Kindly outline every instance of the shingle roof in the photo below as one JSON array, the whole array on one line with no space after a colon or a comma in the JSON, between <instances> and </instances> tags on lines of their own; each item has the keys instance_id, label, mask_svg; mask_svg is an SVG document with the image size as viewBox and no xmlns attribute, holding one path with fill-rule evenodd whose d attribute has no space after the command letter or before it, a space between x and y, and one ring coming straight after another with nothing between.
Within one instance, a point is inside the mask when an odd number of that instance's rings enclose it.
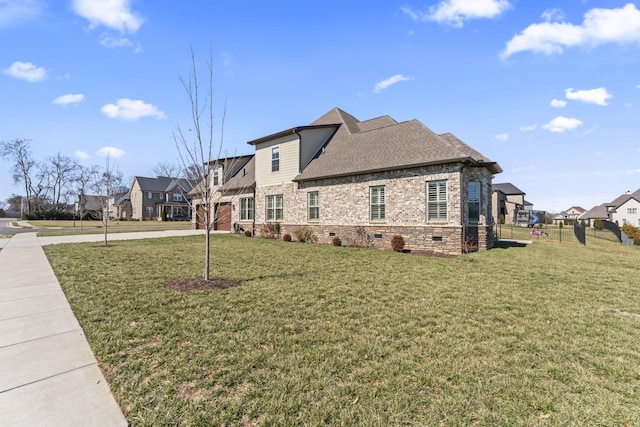
<instances>
[{"instance_id":1,"label":"shingle roof","mask_svg":"<svg viewBox=\"0 0 640 427\"><path fill-rule=\"evenodd\" d=\"M634 198L637 200L640 200L640 189L639 189L632 193L626 193L622 195L619 196L611 202L605 205L610 206L616 208L622 205L628 201L629 199Z\"/></svg>"},{"instance_id":2,"label":"shingle roof","mask_svg":"<svg viewBox=\"0 0 640 427\"><path fill-rule=\"evenodd\" d=\"M492 191L499 191L507 195L522 195L526 194L514 185L510 183L495 183L493 184L492 185Z\"/></svg>"},{"instance_id":3,"label":"shingle roof","mask_svg":"<svg viewBox=\"0 0 640 427\"><path fill-rule=\"evenodd\" d=\"M235 168L233 168L235 173L231 176L221 188L220 191L227 191L251 189L255 187L255 155L247 156L248 160L244 157L242 162L238 162Z\"/></svg>"},{"instance_id":4,"label":"shingle roof","mask_svg":"<svg viewBox=\"0 0 640 427\"><path fill-rule=\"evenodd\" d=\"M338 108L334 108L314 122L310 126L336 125L340 126L324 149L294 180L298 181L352 175L422 166L466 161L487 166L494 174L502 171L499 166L449 133L437 135L417 120L412 120L399 123L387 115L360 123L356 118Z\"/></svg>"},{"instance_id":5,"label":"shingle roof","mask_svg":"<svg viewBox=\"0 0 640 427\"><path fill-rule=\"evenodd\" d=\"M594 207L587 211L583 213L578 217L581 219L608 219L607 204L603 204Z\"/></svg>"},{"instance_id":6,"label":"shingle roof","mask_svg":"<svg viewBox=\"0 0 640 427\"><path fill-rule=\"evenodd\" d=\"M133 178L138 182L142 192L165 192L172 191L178 184L187 193L193 186L191 182L184 178L162 177L153 178L137 176Z\"/></svg>"}]
</instances>

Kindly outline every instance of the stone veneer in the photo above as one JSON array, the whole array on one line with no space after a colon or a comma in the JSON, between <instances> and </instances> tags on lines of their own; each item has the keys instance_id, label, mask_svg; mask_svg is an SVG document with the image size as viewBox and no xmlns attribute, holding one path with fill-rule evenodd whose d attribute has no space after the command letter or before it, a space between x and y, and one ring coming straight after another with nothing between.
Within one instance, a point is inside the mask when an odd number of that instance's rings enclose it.
<instances>
[{"instance_id":1,"label":"stone veneer","mask_svg":"<svg viewBox=\"0 0 640 427\"><path fill-rule=\"evenodd\" d=\"M334 236L340 237L343 245L369 246L384 249L390 248L391 237L396 234L404 236L406 249L449 254L459 254L468 248L482 250L491 248L493 244L492 226L487 219L491 217L491 174L487 169L466 167L458 163L303 182L284 182L280 184L255 188L255 225L257 233L266 221L266 195L283 194L283 218L280 222L282 233L287 233L294 237L295 229L302 226L311 227L318 238L318 243L331 244ZM447 206L448 220L444 222L427 222L426 217L426 182L447 180ZM466 203L462 203L467 197L467 184L471 181L480 181L481 191L480 222L468 224ZM385 220L380 222L369 220L369 187L385 185ZM320 219L312 222L307 219L307 194L312 191L318 191ZM369 236L364 243L362 236Z\"/></svg>"}]
</instances>

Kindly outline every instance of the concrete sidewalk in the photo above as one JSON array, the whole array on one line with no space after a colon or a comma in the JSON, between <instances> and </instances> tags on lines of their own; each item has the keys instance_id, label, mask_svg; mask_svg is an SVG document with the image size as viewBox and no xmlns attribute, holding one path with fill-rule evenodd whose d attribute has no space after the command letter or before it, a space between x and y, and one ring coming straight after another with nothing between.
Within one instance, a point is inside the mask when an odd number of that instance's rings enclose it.
<instances>
[{"instance_id":1,"label":"concrete sidewalk","mask_svg":"<svg viewBox=\"0 0 640 427\"><path fill-rule=\"evenodd\" d=\"M0 238L0 426L124 426L128 424L107 383L79 324L40 245L85 242L101 242L104 238L103 234L39 237L33 232L17 234L10 239ZM166 230L168 231L114 233L107 235L109 241L204 234L204 230Z\"/></svg>"}]
</instances>

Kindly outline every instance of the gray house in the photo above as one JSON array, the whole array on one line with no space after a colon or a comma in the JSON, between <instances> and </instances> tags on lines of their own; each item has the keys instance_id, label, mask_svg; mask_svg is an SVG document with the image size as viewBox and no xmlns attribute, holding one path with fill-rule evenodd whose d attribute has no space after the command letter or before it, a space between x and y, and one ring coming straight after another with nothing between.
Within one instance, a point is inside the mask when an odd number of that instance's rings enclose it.
<instances>
[{"instance_id":1,"label":"gray house","mask_svg":"<svg viewBox=\"0 0 640 427\"><path fill-rule=\"evenodd\" d=\"M245 183L236 186L236 193L228 201L232 206L232 220L239 227L260 230L266 223L279 223L281 232L293 235L297 228L304 226L311 228L321 243L330 243L336 235L345 244L353 243L364 234L372 247L389 248L391 237L397 234L403 235L408 249L453 254L458 254L467 248L487 249L493 246L491 191L493 175L502 172L500 166L449 133L436 134L416 120L397 122L388 116L362 121L335 107L309 125L295 127L250 141L255 148L255 155L247 165L254 168L253 174L244 172ZM247 182L247 175L255 177L255 181ZM229 178L239 180L238 173Z\"/></svg>"}]
</instances>

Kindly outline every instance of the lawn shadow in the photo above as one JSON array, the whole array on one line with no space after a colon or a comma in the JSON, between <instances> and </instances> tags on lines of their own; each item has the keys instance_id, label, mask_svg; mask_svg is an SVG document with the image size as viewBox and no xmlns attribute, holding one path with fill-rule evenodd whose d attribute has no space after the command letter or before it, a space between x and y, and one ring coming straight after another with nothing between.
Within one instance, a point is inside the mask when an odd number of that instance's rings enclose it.
<instances>
[{"instance_id":1,"label":"lawn shadow","mask_svg":"<svg viewBox=\"0 0 640 427\"><path fill-rule=\"evenodd\" d=\"M532 241L514 240L505 239L503 240L498 240L498 241L494 243L494 245L492 249L500 249L519 248L523 248L528 246L531 242Z\"/></svg>"}]
</instances>

